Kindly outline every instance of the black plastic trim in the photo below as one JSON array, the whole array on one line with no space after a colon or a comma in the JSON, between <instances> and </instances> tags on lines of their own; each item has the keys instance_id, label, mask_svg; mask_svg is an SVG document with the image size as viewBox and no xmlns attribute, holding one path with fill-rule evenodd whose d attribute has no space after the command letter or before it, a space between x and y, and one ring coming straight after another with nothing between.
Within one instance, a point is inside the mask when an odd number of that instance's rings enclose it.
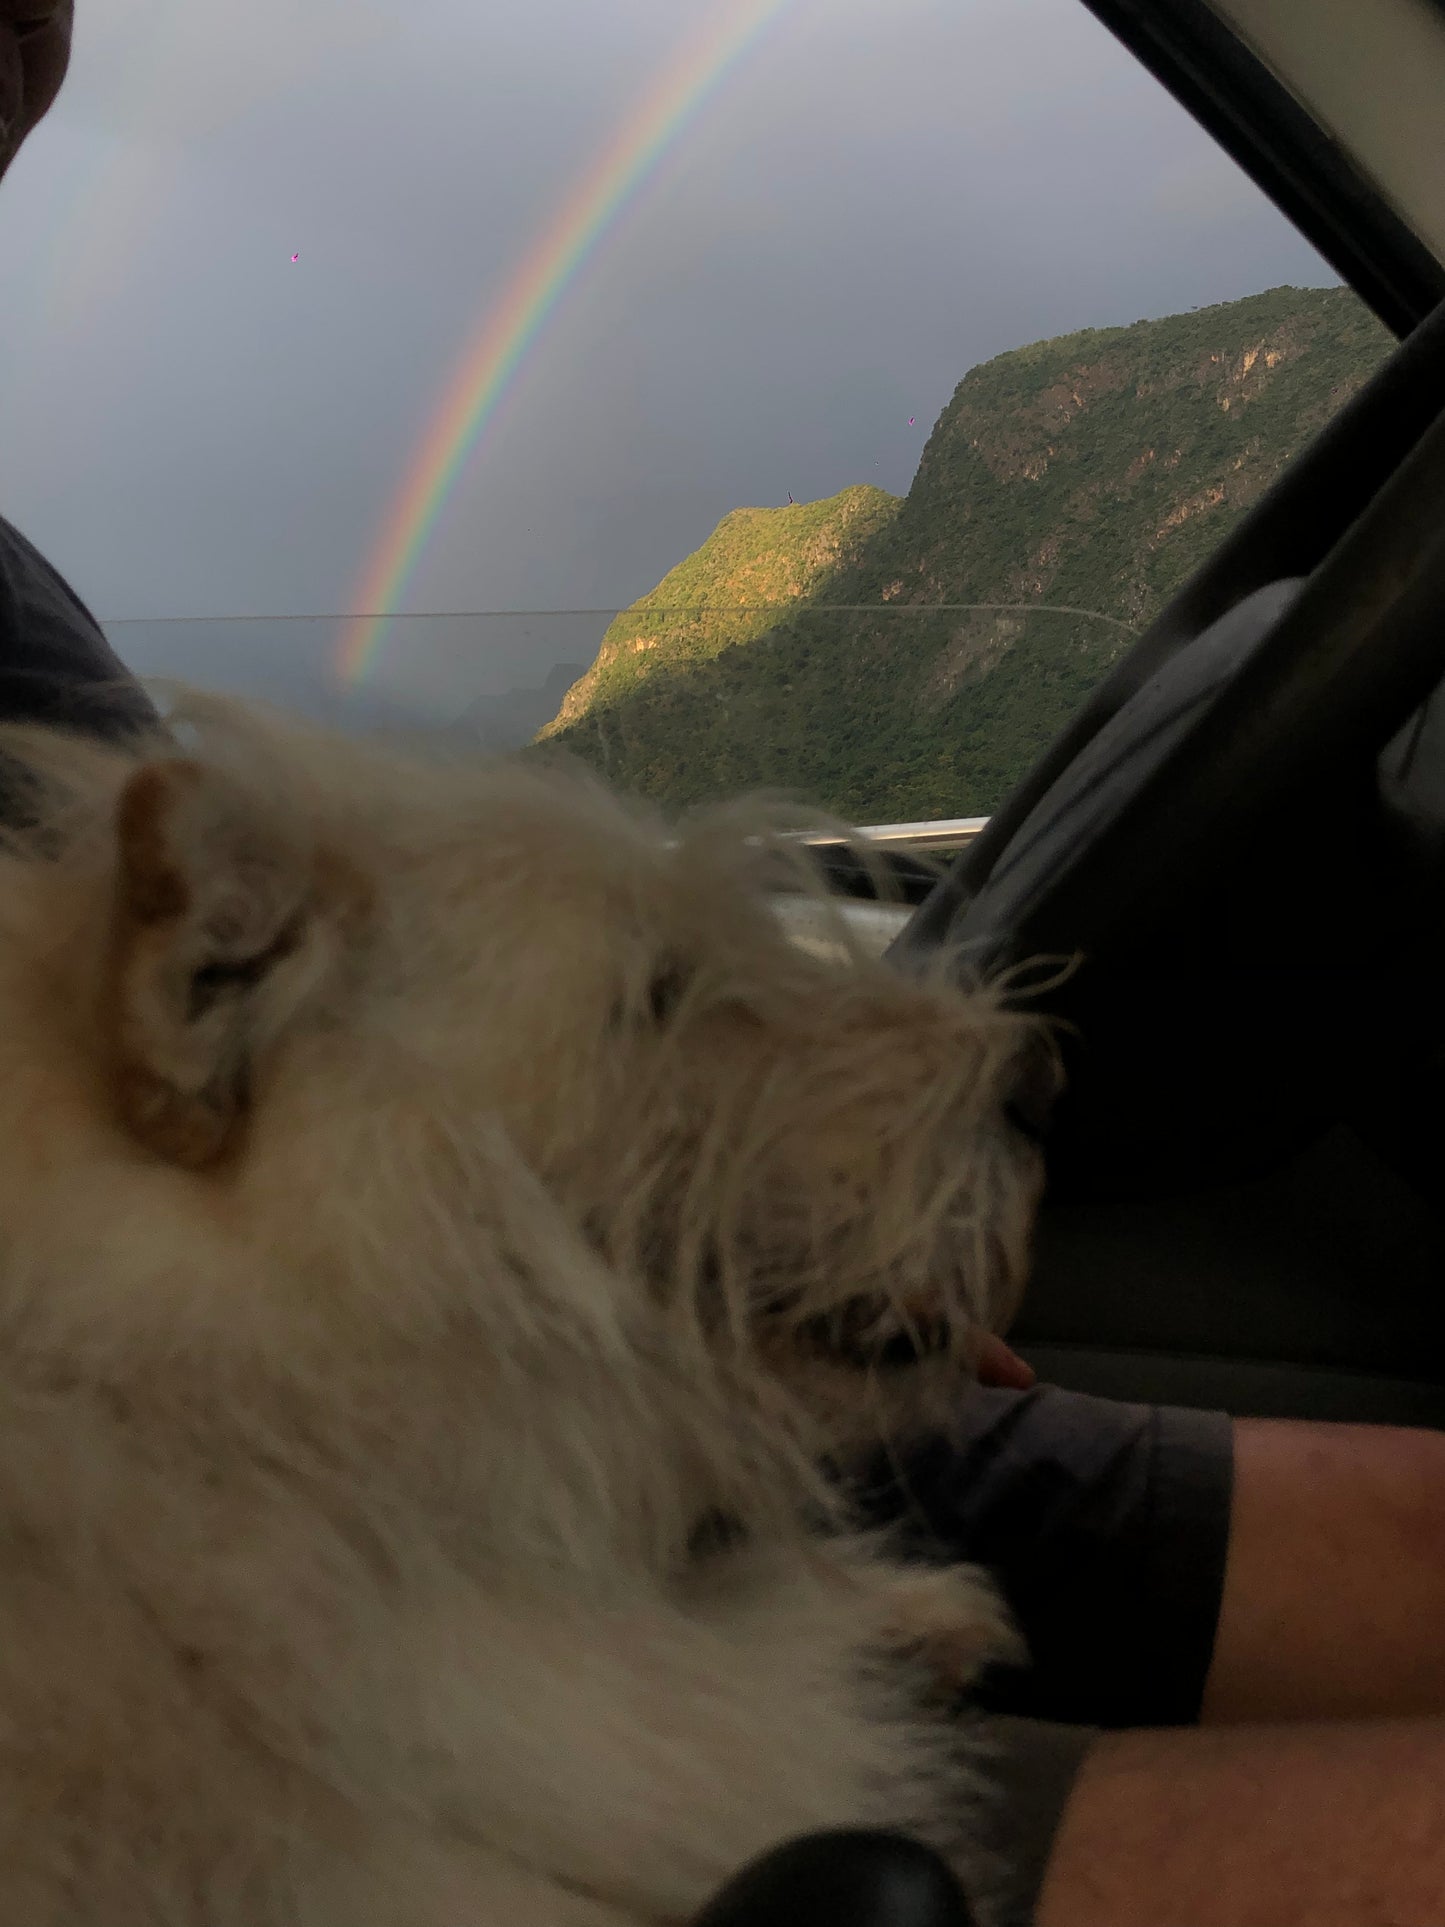
<instances>
[{"instance_id":1,"label":"black plastic trim","mask_svg":"<svg viewBox=\"0 0 1445 1927\"><path fill-rule=\"evenodd\" d=\"M1082 0L1084 4L1211 135L1397 336L1404 337L1445 298L1445 267L1359 171L1344 148L1328 135L1221 18L1200 0Z\"/></svg>"}]
</instances>

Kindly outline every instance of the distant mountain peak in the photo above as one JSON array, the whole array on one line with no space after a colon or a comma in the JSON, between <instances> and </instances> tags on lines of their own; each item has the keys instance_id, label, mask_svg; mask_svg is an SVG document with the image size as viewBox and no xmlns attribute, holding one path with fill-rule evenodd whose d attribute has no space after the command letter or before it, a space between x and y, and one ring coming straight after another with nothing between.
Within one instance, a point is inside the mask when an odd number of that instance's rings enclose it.
<instances>
[{"instance_id":1,"label":"distant mountain peak","mask_svg":"<svg viewBox=\"0 0 1445 1927\"><path fill-rule=\"evenodd\" d=\"M549 670L541 684L478 697L462 713L452 730L476 741L489 751L502 752L523 747L545 726L551 723L571 687L584 672L582 664L562 663Z\"/></svg>"}]
</instances>

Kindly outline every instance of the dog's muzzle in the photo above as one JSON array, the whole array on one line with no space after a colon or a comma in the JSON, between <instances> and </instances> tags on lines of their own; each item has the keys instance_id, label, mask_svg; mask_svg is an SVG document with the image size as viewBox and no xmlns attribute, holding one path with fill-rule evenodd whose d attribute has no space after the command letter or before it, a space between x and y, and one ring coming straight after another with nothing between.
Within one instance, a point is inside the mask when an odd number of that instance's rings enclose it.
<instances>
[{"instance_id":1,"label":"dog's muzzle","mask_svg":"<svg viewBox=\"0 0 1445 1927\"><path fill-rule=\"evenodd\" d=\"M797 1328L798 1347L807 1355L862 1369L902 1368L950 1351L954 1333L950 1321L936 1307L907 1316L882 1295L860 1300L801 1323Z\"/></svg>"},{"instance_id":2,"label":"dog's muzzle","mask_svg":"<svg viewBox=\"0 0 1445 1927\"><path fill-rule=\"evenodd\" d=\"M1036 1042L1020 1052L1002 1108L1007 1122L1029 1142L1040 1147L1045 1143L1061 1088L1057 1064L1044 1045Z\"/></svg>"}]
</instances>

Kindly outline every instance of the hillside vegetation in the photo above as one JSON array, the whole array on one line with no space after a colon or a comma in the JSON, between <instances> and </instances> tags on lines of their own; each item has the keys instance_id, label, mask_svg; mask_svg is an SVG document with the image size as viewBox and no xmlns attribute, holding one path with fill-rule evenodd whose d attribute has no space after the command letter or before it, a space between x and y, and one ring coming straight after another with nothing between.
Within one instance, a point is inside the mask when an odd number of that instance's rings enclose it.
<instances>
[{"instance_id":1,"label":"hillside vegetation","mask_svg":"<svg viewBox=\"0 0 1445 1927\"><path fill-rule=\"evenodd\" d=\"M823 502L732 512L703 546L609 628L593 668L574 685L544 738L564 743L624 786L677 807L755 787L785 788L867 823L991 811L1141 629L1290 459L1385 358L1391 337L1348 290L1279 289L1239 301L1117 329L1085 331L1004 354L968 372L933 429L906 499L858 487Z\"/></svg>"}]
</instances>

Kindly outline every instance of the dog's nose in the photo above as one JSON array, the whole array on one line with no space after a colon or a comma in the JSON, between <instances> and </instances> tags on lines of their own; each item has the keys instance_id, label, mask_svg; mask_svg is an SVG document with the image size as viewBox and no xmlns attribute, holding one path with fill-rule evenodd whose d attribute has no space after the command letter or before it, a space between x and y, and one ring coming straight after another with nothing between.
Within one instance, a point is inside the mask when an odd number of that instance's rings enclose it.
<instances>
[{"instance_id":1,"label":"dog's nose","mask_svg":"<svg viewBox=\"0 0 1445 1927\"><path fill-rule=\"evenodd\" d=\"M1044 1142L1060 1092L1060 1077L1055 1059L1042 1043L1035 1043L1022 1050L1014 1066L1004 1104L1005 1114L1017 1130L1036 1143Z\"/></svg>"}]
</instances>

